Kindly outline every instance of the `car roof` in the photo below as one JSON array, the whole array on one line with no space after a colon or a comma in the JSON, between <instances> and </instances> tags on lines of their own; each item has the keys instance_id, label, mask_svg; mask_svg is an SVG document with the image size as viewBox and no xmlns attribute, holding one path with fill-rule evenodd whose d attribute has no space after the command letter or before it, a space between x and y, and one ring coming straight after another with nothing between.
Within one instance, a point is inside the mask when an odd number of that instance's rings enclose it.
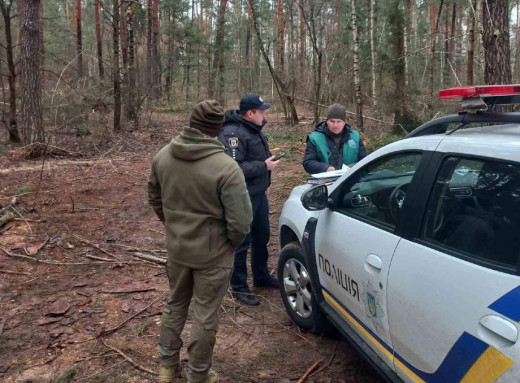
<instances>
[{"instance_id":1,"label":"car roof","mask_svg":"<svg viewBox=\"0 0 520 383\"><path fill-rule=\"evenodd\" d=\"M512 124L496 125L491 126L472 128L466 128L450 131L448 133L428 134L412 137L397 141L380 148L360 161L355 167L363 166L375 158L398 152L411 151L433 151L456 154L506 160L520 163L520 124L516 123ZM329 186L331 192L342 182L336 182ZM351 171L347 171L343 176L338 179L341 181L346 177L350 176Z\"/></svg>"},{"instance_id":2,"label":"car roof","mask_svg":"<svg viewBox=\"0 0 520 383\"><path fill-rule=\"evenodd\" d=\"M500 125L472 128L458 130L446 135L437 148L437 151L449 153L460 153L479 156L498 158L520 162L520 124L507 124Z\"/></svg>"},{"instance_id":3,"label":"car roof","mask_svg":"<svg viewBox=\"0 0 520 383\"><path fill-rule=\"evenodd\" d=\"M434 134L408 138L389 145L383 149L389 152L418 149L423 150L438 151L448 153L453 153L466 154L474 156L492 157L520 162L520 124L509 124L470 128L459 129L443 134Z\"/></svg>"}]
</instances>

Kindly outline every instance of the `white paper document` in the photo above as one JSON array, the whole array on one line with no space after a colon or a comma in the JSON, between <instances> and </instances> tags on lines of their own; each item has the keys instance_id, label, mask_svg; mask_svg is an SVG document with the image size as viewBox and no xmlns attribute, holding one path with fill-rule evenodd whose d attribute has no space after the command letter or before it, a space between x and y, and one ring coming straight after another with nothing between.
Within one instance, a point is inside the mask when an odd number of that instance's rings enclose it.
<instances>
[{"instance_id":1,"label":"white paper document","mask_svg":"<svg viewBox=\"0 0 520 383\"><path fill-rule=\"evenodd\" d=\"M326 178L339 177L343 175L346 171L350 169L351 168L343 164L342 169L337 170L328 172L324 172L315 174L311 174L311 177L320 179L321 178Z\"/></svg>"}]
</instances>

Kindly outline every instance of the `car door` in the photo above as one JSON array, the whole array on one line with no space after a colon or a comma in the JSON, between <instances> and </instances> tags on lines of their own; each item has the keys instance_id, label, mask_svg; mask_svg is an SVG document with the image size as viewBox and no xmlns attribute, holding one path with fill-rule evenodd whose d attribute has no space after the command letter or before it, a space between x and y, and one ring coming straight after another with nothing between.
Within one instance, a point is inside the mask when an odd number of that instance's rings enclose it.
<instances>
[{"instance_id":1,"label":"car door","mask_svg":"<svg viewBox=\"0 0 520 383\"><path fill-rule=\"evenodd\" d=\"M520 360L520 347L518 341L520 314L520 278L518 274L520 251L520 198L520 167L516 164L491 159L451 154L442 160L438 174L431 176L431 184L425 183L424 204L426 213L422 225L418 225L416 235L401 240L396 249L389 272L387 297L390 330L394 351L394 361L398 375L406 382L520 382L520 367L514 362Z\"/></svg>"},{"instance_id":2,"label":"car door","mask_svg":"<svg viewBox=\"0 0 520 383\"><path fill-rule=\"evenodd\" d=\"M315 243L318 271L322 292L326 302L358 333L383 360L393 368L392 342L390 338L386 297L387 276L393 253L400 239L394 232L406 200L406 194L415 177L423 156L421 151L392 154L376 160L364 166L349 177L330 194L334 205L320 213L316 230Z\"/></svg>"}]
</instances>

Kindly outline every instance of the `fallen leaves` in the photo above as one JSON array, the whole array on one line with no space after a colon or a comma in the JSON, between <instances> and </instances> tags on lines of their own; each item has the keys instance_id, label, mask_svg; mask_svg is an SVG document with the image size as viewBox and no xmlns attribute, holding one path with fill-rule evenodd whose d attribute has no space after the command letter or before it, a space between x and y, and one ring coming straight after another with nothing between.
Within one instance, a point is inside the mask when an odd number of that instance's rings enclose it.
<instances>
[{"instance_id":1,"label":"fallen leaves","mask_svg":"<svg viewBox=\"0 0 520 383\"><path fill-rule=\"evenodd\" d=\"M35 245L24 248L25 251L27 255L32 256L36 255L45 245L48 242L46 241L44 242L42 242Z\"/></svg>"},{"instance_id":2,"label":"fallen leaves","mask_svg":"<svg viewBox=\"0 0 520 383\"><path fill-rule=\"evenodd\" d=\"M70 305L66 302L62 301L59 301L55 303L48 309L48 313L47 315L55 316L59 316L63 315L70 309Z\"/></svg>"}]
</instances>

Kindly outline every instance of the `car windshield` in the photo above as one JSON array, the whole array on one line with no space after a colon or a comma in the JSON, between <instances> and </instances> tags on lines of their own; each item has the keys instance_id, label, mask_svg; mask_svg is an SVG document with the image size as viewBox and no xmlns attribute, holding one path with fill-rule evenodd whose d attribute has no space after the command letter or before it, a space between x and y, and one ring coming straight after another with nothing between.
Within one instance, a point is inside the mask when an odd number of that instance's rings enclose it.
<instances>
[{"instance_id":1,"label":"car windshield","mask_svg":"<svg viewBox=\"0 0 520 383\"><path fill-rule=\"evenodd\" d=\"M361 176L360 182L385 179L392 178L401 177L413 175L415 172L414 170L406 171L396 171L388 169L382 169L377 171L367 173Z\"/></svg>"}]
</instances>

